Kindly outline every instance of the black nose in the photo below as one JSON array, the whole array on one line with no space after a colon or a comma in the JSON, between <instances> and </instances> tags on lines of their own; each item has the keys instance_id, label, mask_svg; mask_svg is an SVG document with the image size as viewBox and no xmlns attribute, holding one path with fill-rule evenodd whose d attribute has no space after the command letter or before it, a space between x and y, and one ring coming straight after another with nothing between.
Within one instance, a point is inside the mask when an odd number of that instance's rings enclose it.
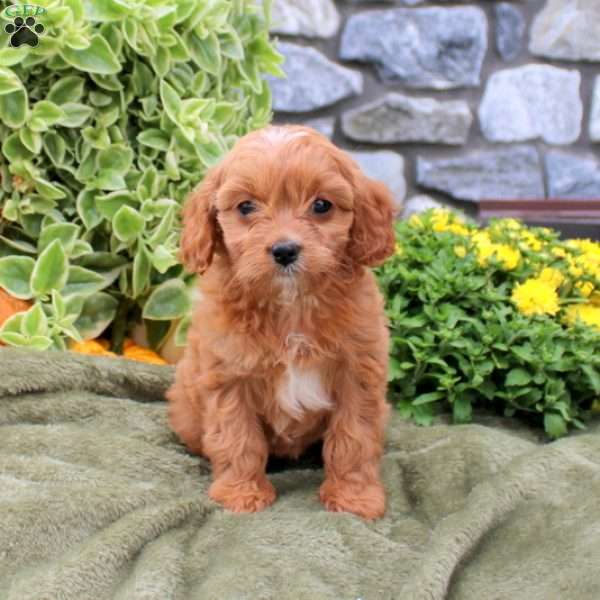
<instances>
[{"instance_id":1,"label":"black nose","mask_svg":"<svg viewBox=\"0 0 600 600\"><path fill-rule=\"evenodd\" d=\"M300 246L298 243L290 241L284 241L282 242L278 242L273 245L271 249L272 256L277 263L283 266L286 266L296 261L300 252Z\"/></svg>"}]
</instances>

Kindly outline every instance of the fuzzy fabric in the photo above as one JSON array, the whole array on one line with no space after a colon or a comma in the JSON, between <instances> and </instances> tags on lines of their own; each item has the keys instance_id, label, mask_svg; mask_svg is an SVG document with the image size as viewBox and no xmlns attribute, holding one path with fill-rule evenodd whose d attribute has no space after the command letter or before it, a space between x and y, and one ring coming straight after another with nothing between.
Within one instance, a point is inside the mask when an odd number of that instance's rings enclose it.
<instances>
[{"instance_id":1,"label":"fuzzy fabric","mask_svg":"<svg viewBox=\"0 0 600 600\"><path fill-rule=\"evenodd\" d=\"M600 426L596 421L586 432L544 445L528 430L491 419L487 424L418 428L395 417L390 426L383 469L389 504L385 519L369 524L351 515L327 513L316 498L323 471L303 465L282 465L270 475L280 497L272 508L256 515L229 514L206 498L211 473L205 460L188 454L168 428L163 393L173 377L173 369L121 360L62 353L32 353L0 349L0 600L380 600L599 600L600 584Z\"/></svg>"}]
</instances>

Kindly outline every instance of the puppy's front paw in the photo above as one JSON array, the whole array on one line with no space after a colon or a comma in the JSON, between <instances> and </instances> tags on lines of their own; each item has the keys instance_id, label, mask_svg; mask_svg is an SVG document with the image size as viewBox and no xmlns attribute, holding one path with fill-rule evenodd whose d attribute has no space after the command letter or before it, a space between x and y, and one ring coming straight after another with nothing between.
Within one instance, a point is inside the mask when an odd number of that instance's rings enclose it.
<instances>
[{"instance_id":1,"label":"puppy's front paw","mask_svg":"<svg viewBox=\"0 0 600 600\"><path fill-rule=\"evenodd\" d=\"M349 512L370 521L382 517L385 511L385 492L381 483L377 482L366 484L361 484L338 481L325 480L320 489L320 499L328 511L337 512Z\"/></svg>"},{"instance_id":2,"label":"puppy's front paw","mask_svg":"<svg viewBox=\"0 0 600 600\"><path fill-rule=\"evenodd\" d=\"M270 506L276 500L276 492L271 482L266 477L263 479L238 482L225 481L221 479L215 480L210 487L208 493L209 497L233 512L258 512Z\"/></svg>"}]
</instances>

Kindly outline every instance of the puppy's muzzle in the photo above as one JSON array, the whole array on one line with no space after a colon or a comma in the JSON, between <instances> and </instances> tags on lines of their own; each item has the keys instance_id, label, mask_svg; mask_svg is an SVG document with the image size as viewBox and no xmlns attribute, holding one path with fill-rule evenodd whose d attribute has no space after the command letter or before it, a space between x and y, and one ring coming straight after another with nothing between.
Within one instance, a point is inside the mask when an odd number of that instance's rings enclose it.
<instances>
[{"instance_id":1,"label":"puppy's muzzle","mask_svg":"<svg viewBox=\"0 0 600 600\"><path fill-rule=\"evenodd\" d=\"M271 248L271 253L275 262L280 265L285 267L292 264L297 261L302 247L298 243L291 241L282 241L274 244Z\"/></svg>"}]
</instances>

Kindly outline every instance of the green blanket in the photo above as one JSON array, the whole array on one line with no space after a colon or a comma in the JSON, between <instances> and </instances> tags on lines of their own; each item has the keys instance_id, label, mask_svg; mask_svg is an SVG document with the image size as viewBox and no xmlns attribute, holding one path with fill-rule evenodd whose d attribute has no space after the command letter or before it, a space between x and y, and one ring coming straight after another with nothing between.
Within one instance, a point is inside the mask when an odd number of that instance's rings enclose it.
<instances>
[{"instance_id":1,"label":"green blanket","mask_svg":"<svg viewBox=\"0 0 600 600\"><path fill-rule=\"evenodd\" d=\"M270 474L279 495L275 506L258 515L229 514L206 498L211 470L205 460L189 455L168 428L163 393L172 378L173 370L126 361L56 353L37 354L5 349L0 350L0 600L330 600L598 600L600 596L600 426L593 424L584 433L544 446L530 431L494 420L477 425L418 428L394 417L389 430L383 469L389 500L385 519L369 524L351 515L327 513L316 498L323 471L308 465L289 465Z\"/></svg>"}]
</instances>

